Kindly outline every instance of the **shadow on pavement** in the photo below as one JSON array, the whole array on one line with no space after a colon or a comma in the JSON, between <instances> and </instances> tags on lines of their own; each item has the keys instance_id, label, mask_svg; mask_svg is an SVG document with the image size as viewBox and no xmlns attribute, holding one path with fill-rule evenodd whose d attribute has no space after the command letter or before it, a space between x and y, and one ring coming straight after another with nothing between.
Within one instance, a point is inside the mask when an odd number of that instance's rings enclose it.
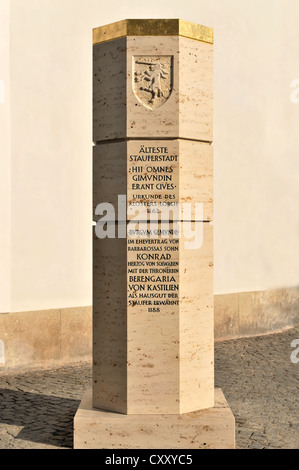
<instances>
[{"instance_id":1,"label":"shadow on pavement","mask_svg":"<svg viewBox=\"0 0 299 470\"><path fill-rule=\"evenodd\" d=\"M59 447L67 447L72 448L73 444L73 419L80 402L79 400L70 399L52 396L0 388L0 423L9 425L22 426L23 428L16 438Z\"/></svg>"}]
</instances>

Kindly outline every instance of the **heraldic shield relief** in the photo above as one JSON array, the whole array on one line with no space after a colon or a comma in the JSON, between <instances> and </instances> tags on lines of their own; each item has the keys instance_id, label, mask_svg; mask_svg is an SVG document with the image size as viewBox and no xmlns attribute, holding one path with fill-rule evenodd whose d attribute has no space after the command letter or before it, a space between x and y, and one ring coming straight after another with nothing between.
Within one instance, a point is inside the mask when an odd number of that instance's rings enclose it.
<instances>
[{"instance_id":1,"label":"heraldic shield relief","mask_svg":"<svg viewBox=\"0 0 299 470\"><path fill-rule=\"evenodd\" d=\"M133 85L134 93L138 100L146 107L153 109L160 107L168 100L172 92L173 80L173 56L135 56L133 59Z\"/></svg>"}]
</instances>

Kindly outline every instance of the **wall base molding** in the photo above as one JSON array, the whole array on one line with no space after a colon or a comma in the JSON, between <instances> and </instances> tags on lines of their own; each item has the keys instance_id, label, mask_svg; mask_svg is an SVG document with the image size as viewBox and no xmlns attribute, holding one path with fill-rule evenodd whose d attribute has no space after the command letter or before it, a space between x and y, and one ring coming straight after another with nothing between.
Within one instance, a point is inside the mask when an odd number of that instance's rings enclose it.
<instances>
[{"instance_id":1,"label":"wall base molding","mask_svg":"<svg viewBox=\"0 0 299 470\"><path fill-rule=\"evenodd\" d=\"M92 342L92 308L87 306L26 312L0 313L0 371L18 368L24 368L75 363L91 360ZM218 294L214 296L215 316L215 341L220 341L250 336L255 336L272 333L291 327L299 323L299 288L287 288L264 291L243 292L228 294Z\"/></svg>"},{"instance_id":2,"label":"wall base molding","mask_svg":"<svg viewBox=\"0 0 299 470\"><path fill-rule=\"evenodd\" d=\"M91 307L75 307L71 308L54 309L25 312L4 313L0 314L0 342L2 342L2 354L0 345L0 371L12 368L22 368L35 367L52 364L57 365L88 360L91 358L92 338L92 315Z\"/></svg>"},{"instance_id":3,"label":"wall base molding","mask_svg":"<svg viewBox=\"0 0 299 470\"><path fill-rule=\"evenodd\" d=\"M215 329L215 340L225 340L249 336L255 336L277 332L283 329L291 327L299 323L299 288L284 288L262 291L242 292L227 294L214 295Z\"/></svg>"}]
</instances>

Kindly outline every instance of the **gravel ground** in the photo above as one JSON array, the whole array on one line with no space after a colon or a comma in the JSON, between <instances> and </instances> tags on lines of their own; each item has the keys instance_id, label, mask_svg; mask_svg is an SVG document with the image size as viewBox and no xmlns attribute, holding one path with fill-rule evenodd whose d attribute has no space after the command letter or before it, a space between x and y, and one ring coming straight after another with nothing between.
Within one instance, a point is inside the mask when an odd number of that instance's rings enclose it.
<instances>
[{"instance_id":1,"label":"gravel ground","mask_svg":"<svg viewBox=\"0 0 299 470\"><path fill-rule=\"evenodd\" d=\"M299 364L292 364L290 357L292 350L291 341L299 337L299 330L292 329L278 334L227 341L215 344L215 385L221 387L236 418L236 438L237 448L249 448L254 449L267 448L284 449L299 448ZM78 364L70 366L48 369L4 372L0 372L0 449L15 449L72 448L73 418L85 389L91 386L91 364Z\"/></svg>"}]
</instances>

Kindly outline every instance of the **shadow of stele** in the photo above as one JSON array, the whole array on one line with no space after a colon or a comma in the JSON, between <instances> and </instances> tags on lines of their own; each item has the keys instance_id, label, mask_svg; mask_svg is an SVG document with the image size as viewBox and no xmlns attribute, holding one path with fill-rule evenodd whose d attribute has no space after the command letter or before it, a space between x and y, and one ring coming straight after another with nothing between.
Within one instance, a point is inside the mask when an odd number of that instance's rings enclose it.
<instances>
[{"instance_id":1,"label":"shadow of stele","mask_svg":"<svg viewBox=\"0 0 299 470\"><path fill-rule=\"evenodd\" d=\"M45 444L60 447L73 447L73 418L79 405L80 401L61 397L26 392L0 388L0 423L9 425L22 426L22 429L16 438L33 442Z\"/></svg>"}]
</instances>

